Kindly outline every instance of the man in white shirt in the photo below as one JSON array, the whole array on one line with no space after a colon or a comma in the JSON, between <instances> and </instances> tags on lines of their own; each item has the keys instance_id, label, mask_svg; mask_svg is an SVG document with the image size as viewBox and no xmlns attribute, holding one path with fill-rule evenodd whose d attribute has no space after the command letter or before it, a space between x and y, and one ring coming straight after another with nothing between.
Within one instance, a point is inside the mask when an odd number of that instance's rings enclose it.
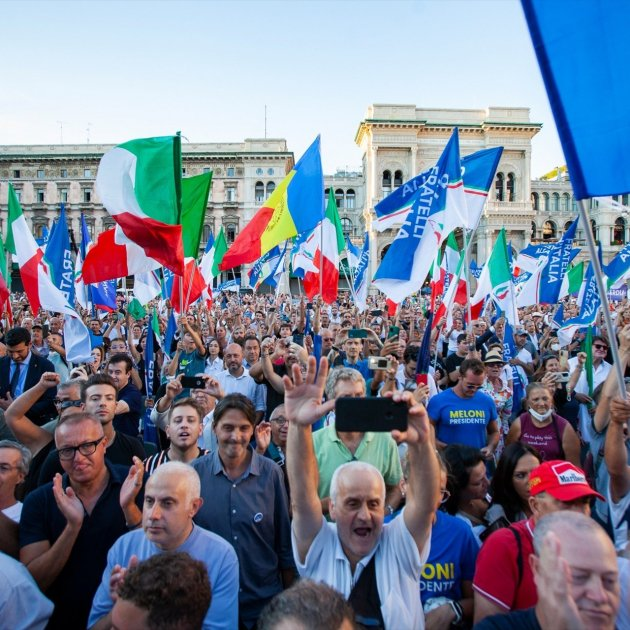
<instances>
[{"instance_id":1,"label":"man in white shirt","mask_svg":"<svg viewBox=\"0 0 630 630\"><path fill-rule=\"evenodd\" d=\"M31 453L25 446L10 440L1 440L0 445L0 509L3 514L15 522L19 523L22 507L22 503L15 498L15 492L16 486L23 482L28 473L31 459Z\"/></svg>"},{"instance_id":2,"label":"man in white shirt","mask_svg":"<svg viewBox=\"0 0 630 630\"><path fill-rule=\"evenodd\" d=\"M295 561L301 576L327 583L348 598L360 622L367 626L423 629L424 621L418 590L420 569L428 557L434 506L439 504L439 468L428 417L423 405L415 404L411 392L395 393L393 399L409 404L408 429L405 433L391 432L394 439L407 442L410 471L406 506L400 516L384 527L385 487L382 475L367 463L351 462L337 469L331 484L330 513L334 523L327 523L323 517L317 492L318 470L313 446L311 425L334 406L334 400L321 404L329 363L323 357L317 371L315 358L310 356L306 378L295 365L291 380L285 376L285 410L289 425L286 460L290 486L302 490L292 495L293 511L292 540Z\"/></svg>"}]
</instances>

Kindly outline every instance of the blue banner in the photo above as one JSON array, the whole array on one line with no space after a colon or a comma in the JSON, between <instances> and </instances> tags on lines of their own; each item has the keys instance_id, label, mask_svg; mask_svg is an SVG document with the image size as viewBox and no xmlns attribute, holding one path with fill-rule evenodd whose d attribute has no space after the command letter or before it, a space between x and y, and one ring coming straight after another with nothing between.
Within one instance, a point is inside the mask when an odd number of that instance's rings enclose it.
<instances>
[{"instance_id":1,"label":"blue banner","mask_svg":"<svg viewBox=\"0 0 630 630\"><path fill-rule=\"evenodd\" d=\"M541 273L539 302L543 304L557 304L562 283L572 257L573 243L579 219L579 216L572 223L559 242L555 243L548 253L548 261Z\"/></svg>"},{"instance_id":2,"label":"blue banner","mask_svg":"<svg viewBox=\"0 0 630 630\"><path fill-rule=\"evenodd\" d=\"M525 395L525 388L519 372L516 366L510 365L513 383L513 414L520 415L521 403ZM510 359L516 358L517 353L515 345L512 326L505 320L503 344L503 357L505 362L509 364Z\"/></svg>"},{"instance_id":3,"label":"blue banner","mask_svg":"<svg viewBox=\"0 0 630 630\"><path fill-rule=\"evenodd\" d=\"M149 399L153 398L153 383L155 368L154 339L154 335L152 327L152 317L148 325L144 356L146 397ZM144 413L143 436L145 442L149 442L158 445L158 440L157 428L151 419L152 406L147 406ZM156 317L154 312L153 317Z\"/></svg>"},{"instance_id":4,"label":"blue banner","mask_svg":"<svg viewBox=\"0 0 630 630\"><path fill-rule=\"evenodd\" d=\"M59 218L54 224L47 241L46 249L44 254L44 258L49 268L51 279L53 283L63 294L70 305L74 308L75 300L74 273L74 266L67 224L64 204L62 202Z\"/></svg>"}]
</instances>

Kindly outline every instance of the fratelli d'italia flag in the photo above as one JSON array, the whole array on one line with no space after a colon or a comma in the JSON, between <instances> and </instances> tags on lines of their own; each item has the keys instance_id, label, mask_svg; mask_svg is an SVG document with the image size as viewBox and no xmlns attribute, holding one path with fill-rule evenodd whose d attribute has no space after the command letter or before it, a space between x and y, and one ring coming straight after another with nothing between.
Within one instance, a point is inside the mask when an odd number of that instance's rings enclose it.
<instances>
[{"instance_id":1,"label":"fratelli d'italia flag","mask_svg":"<svg viewBox=\"0 0 630 630\"><path fill-rule=\"evenodd\" d=\"M324 218L324 188L320 149L320 140L319 135L294 167L240 233L221 261L220 270L225 271L242 264L251 263L257 260L274 247L282 242L299 234L312 230Z\"/></svg>"},{"instance_id":2,"label":"fratelli d'italia flag","mask_svg":"<svg viewBox=\"0 0 630 630\"><path fill-rule=\"evenodd\" d=\"M127 239L141 247L147 256L154 259L180 276L184 269L184 251L182 238L181 213L182 186L181 181L181 139L177 136L161 137L133 140L115 147L102 157L97 171L96 190L103 204ZM115 243L122 244L124 240L117 234Z\"/></svg>"}]
</instances>

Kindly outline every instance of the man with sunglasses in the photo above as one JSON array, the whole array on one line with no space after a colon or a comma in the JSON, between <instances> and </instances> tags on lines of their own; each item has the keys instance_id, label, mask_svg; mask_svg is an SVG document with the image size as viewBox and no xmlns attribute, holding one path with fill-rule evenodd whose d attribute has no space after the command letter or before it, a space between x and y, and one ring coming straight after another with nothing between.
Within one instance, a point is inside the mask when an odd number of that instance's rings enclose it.
<instances>
[{"instance_id":1,"label":"man with sunglasses","mask_svg":"<svg viewBox=\"0 0 630 630\"><path fill-rule=\"evenodd\" d=\"M20 524L20 558L39 586L56 606L48 628L86 628L91 603L106 565L107 552L116 540L130 528L135 528L141 522L141 511L136 503L121 501L121 497L131 494L139 477L135 468L127 475L129 468L106 463L105 456L108 441L99 419L88 413L81 412L64 416L55 430L57 453L64 475L56 474L53 481L32 492L25 501ZM126 503L125 511L121 507L121 503Z\"/></svg>"},{"instance_id":2,"label":"man with sunglasses","mask_svg":"<svg viewBox=\"0 0 630 630\"><path fill-rule=\"evenodd\" d=\"M464 444L481 450L485 459L491 459L499 440L496 406L492 399L480 390L485 380L485 366L479 359L465 359L460 366L460 378L456 385L431 398L427 407L427 411L436 432L436 441L438 448L443 448L448 444Z\"/></svg>"},{"instance_id":3,"label":"man with sunglasses","mask_svg":"<svg viewBox=\"0 0 630 630\"><path fill-rule=\"evenodd\" d=\"M114 429L113 422L116 413L117 393L117 388L112 377L100 373L91 376L88 380L81 383L81 396L79 401L73 401L71 409L75 412L83 410L91 414L101 422L107 442L106 458L110 463L127 466L132 465L134 456L143 461L146 457L144 448L139 439L132 437ZM62 473L56 451L52 451L42 466L38 482L40 486L51 481L56 473Z\"/></svg>"}]
</instances>

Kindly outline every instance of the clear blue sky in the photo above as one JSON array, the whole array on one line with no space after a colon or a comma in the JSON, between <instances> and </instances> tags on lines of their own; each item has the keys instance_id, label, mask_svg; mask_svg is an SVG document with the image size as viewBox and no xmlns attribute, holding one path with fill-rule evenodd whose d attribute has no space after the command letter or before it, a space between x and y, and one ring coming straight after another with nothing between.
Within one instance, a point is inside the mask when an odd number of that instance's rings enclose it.
<instances>
[{"instance_id":1,"label":"clear blue sky","mask_svg":"<svg viewBox=\"0 0 630 630\"><path fill-rule=\"evenodd\" d=\"M0 144L59 143L62 120L64 143L85 143L89 123L91 143L118 143L137 137L167 135L179 130L192 142L235 141L264 136L264 108L267 104L267 136L286 138L297 159L317 133L321 133L325 172L332 173L339 167L359 168L362 157L353 140L358 125L370 103L409 103L420 107L485 108L492 105L531 107L531 119L545 125L533 142L532 176L538 176L565 162L520 5L516 0L337 1L287 1L107 2L78 0L74 2L3 2L0 52L4 61L0 94Z\"/></svg>"}]
</instances>

